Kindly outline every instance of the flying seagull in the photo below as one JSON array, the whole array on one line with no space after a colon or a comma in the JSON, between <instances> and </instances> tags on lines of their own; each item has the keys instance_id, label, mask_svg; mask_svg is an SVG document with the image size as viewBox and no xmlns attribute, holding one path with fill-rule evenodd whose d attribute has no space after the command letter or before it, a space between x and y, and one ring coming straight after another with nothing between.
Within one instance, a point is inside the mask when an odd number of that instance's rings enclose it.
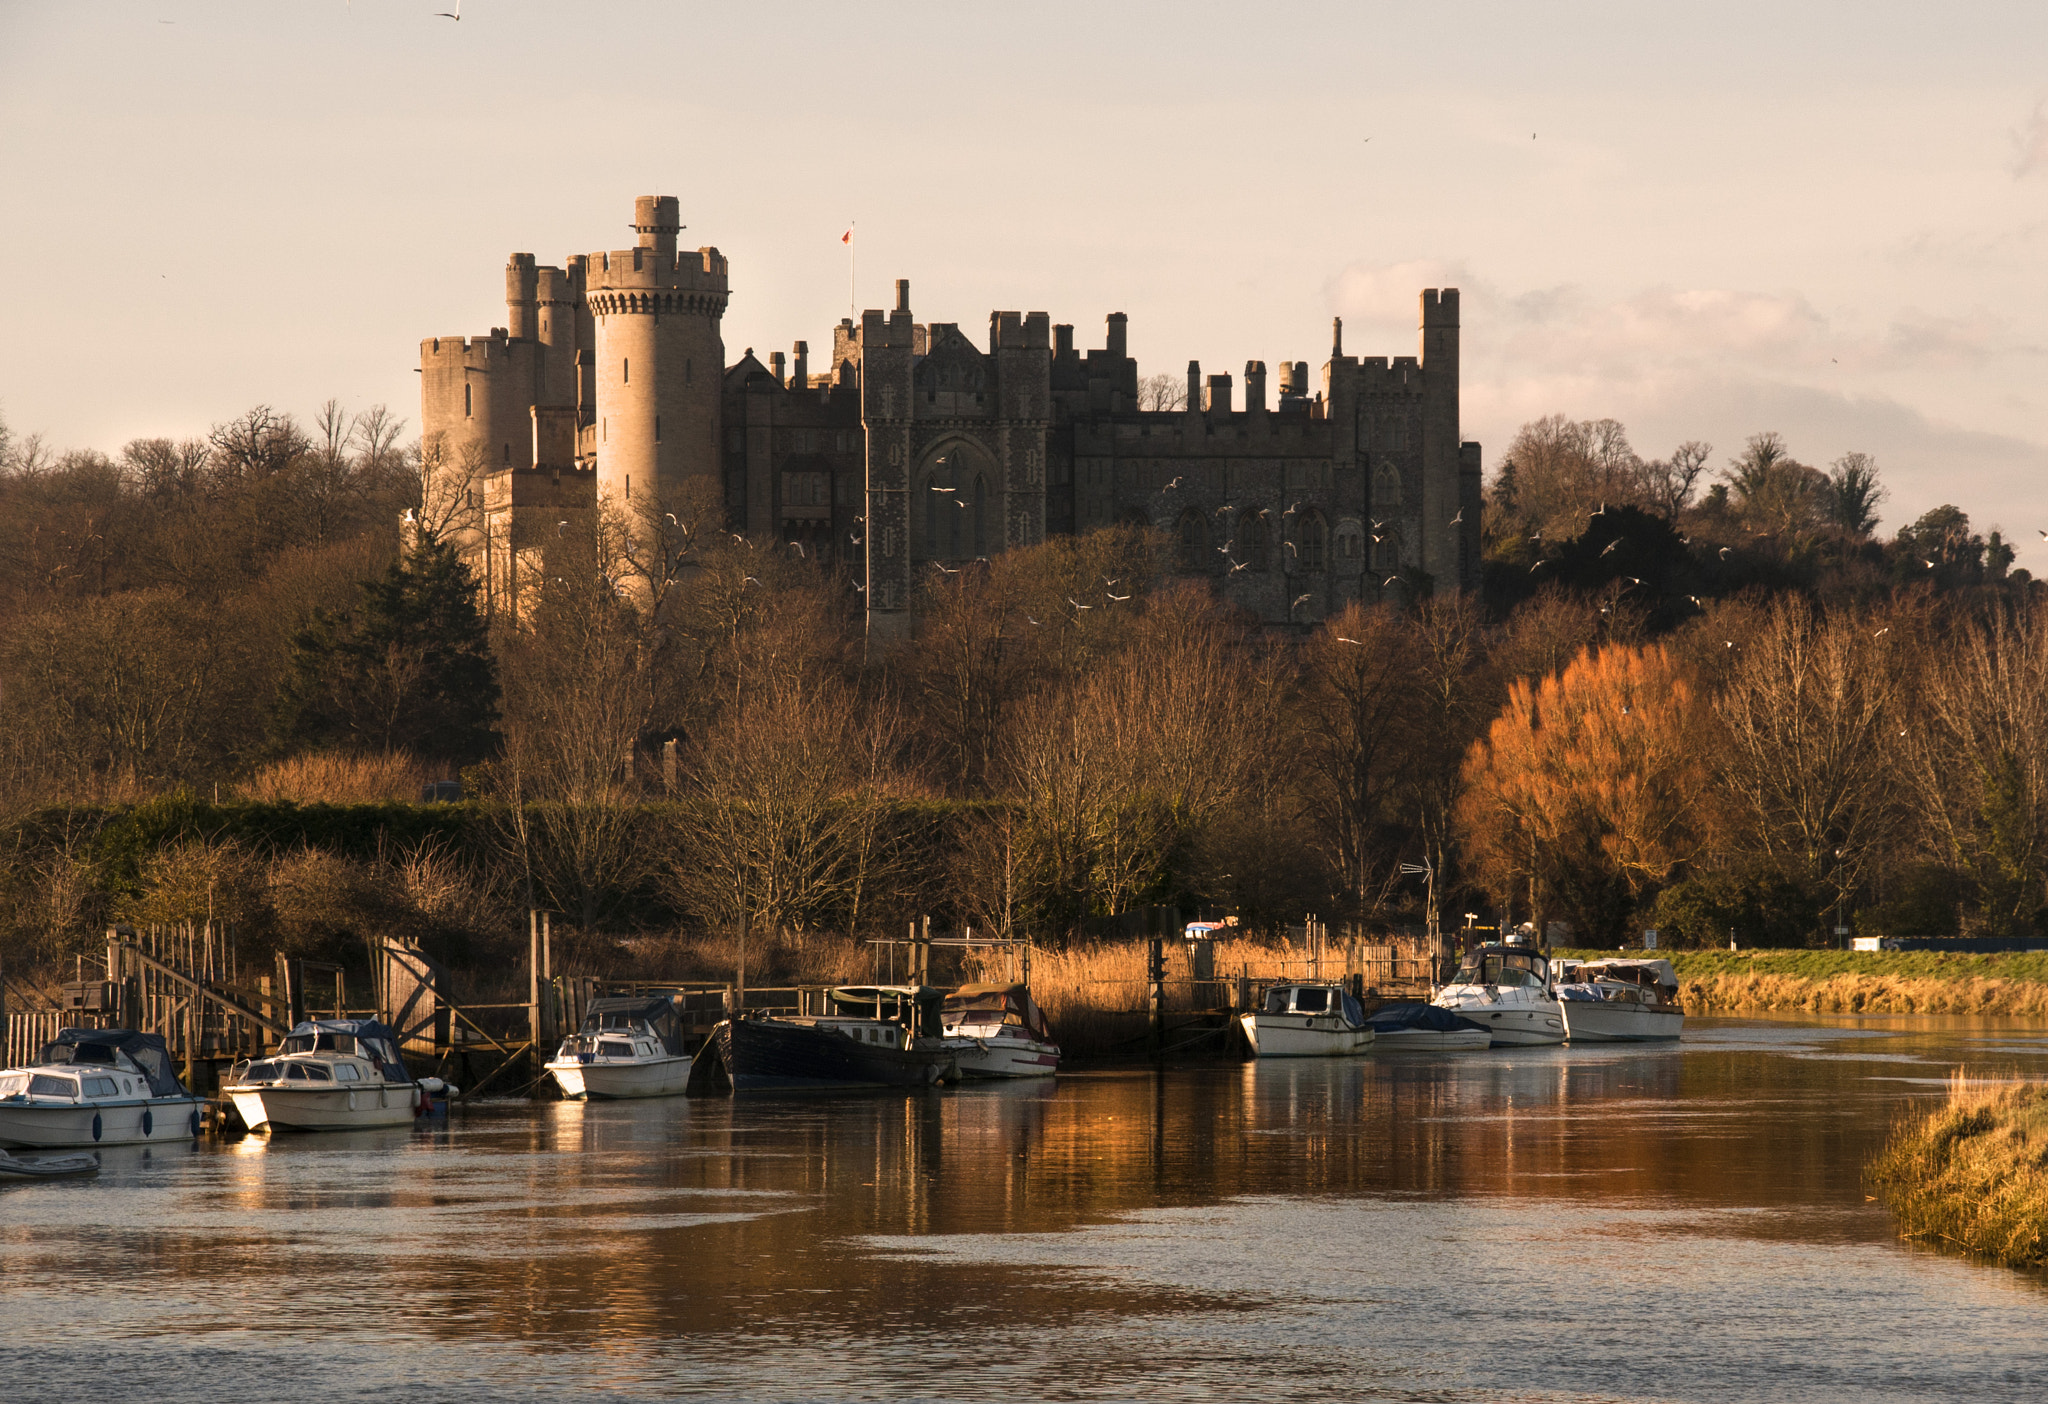
<instances>
[{"instance_id":1,"label":"flying seagull","mask_svg":"<svg viewBox=\"0 0 2048 1404\"><path fill-rule=\"evenodd\" d=\"M1067 601L1072 607L1078 611L1084 611L1092 609L1093 605L1084 605L1077 602L1072 597L1068 597Z\"/></svg>"},{"instance_id":2,"label":"flying seagull","mask_svg":"<svg viewBox=\"0 0 2048 1404\"><path fill-rule=\"evenodd\" d=\"M1462 523L1462 508L1448 524L1449 525L1457 525Z\"/></svg>"},{"instance_id":3,"label":"flying seagull","mask_svg":"<svg viewBox=\"0 0 2048 1404\"><path fill-rule=\"evenodd\" d=\"M1886 626L1879 629L1873 637L1880 637L1889 632L1890 626Z\"/></svg>"},{"instance_id":4,"label":"flying seagull","mask_svg":"<svg viewBox=\"0 0 2048 1404\"><path fill-rule=\"evenodd\" d=\"M563 533L570 524L567 520L563 520L558 523L558 536Z\"/></svg>"},{"instance_id":5,"label":"flying seagull","mask_svg":"<svg viewBox=\"0 0 2048 1404\"><path fill-rule=\"evenodd\" d=\"M1130 594L1120 595L1106 592L1106 597L1112 601L1121 602L1129 601L1132 597Z\"/></svg>"},{"instance_id":6,"label":"flying seagull","mask_svg":"<svg viewBox=\"0 0 2048 1404\"><path fill-rule=\"evenodd\" d=\"M1290 606L1290 614L1301 605L1311 599L1313 593L1305 593L1296 597L1292 602Z\"/></svg>"},{"instance_id":7,"label":"flying seagull","mask_svg":"<svg viewBox=\"0 0 2048 1404\"><path fill-rule=\"evenodd\" d=\"M1397 574L1386 578L1382 583L1384 587L1398 582L1400 578Z\"/></svg>"},{"instance_id":8,"label":"flying seagull","mask_svg":"<svg viewBox=\"0 0 2048 1404\"><path fill-rule=\"evenodd\" d=\"M1614 550L1621 543L1621 538L1616 538L1605 547L1600 554L1603 557Z\"/></svg>"},{"instance_id":9,"label":"flying seagull","mask_svg":"<svg viewBox=\"0 0 2048 1404\"><path fill-rule=\"evenodd\" d=\"M1361 641L1344 636L1332 636L1339 642L1347 644L1361 645Z\"/></svg>"},{"instance_id":10,"label":"flying seagull","mask_svg":"<svg viewBox=\"0 0 2048 1404\"><path fill-rule=\"evenodd\" d=\"M1719 557L1724 560L1731 556L1732 548L1723 546L1719 551Z\"/></svg>"}]
</instances>

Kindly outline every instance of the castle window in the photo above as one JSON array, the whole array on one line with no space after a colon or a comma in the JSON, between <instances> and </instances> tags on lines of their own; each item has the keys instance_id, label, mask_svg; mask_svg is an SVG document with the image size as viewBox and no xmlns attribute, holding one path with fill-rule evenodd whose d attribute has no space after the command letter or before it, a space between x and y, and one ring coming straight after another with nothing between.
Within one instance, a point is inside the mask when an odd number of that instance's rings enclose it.
<instances>
[{"instance_id":1,"label":"castle window","mask_svg":"<svg viewBox=\"0 0 2048 1404\"><path fill-rule=\"evenodd\" d=\"M624 497L629 501L631 497L631 480L630 475L624 475Z\"/></svg>"},{"instance_id":2,"label":"castle window","mask_svg":"<svg viewBox=\"0 0 2048 1404\"><path fill-rule=\"evenodd\" d=\"M1399 536L1392 525L1388 524L1376 530L1371 556L1373 566L1376 571L1387 573L1398 572L1401 568L1401 552Z\"/></svg>"},{"instance_id":3,"label":"castle window","mask_svg":"<svg viewBox=\"0 0 2048 1404\"><path fill-rule=\"evenodd\" d=\"M622 358L622 384L630 384L630 362L629 358Z\"/></svg>"},{"instance_id":4,"label":"castle window","mask_svg":"<svg viewBox=\"0 0 2048 1404\"><path fill-rule=\"evenodd\" d=\"M1383 515L1391 513L1401 505L1402 494L1400 476L1392 466L1384 463L1378 467L1373 480L1372 506L1375 513Z\"/></svg>"},{"instance_id":5,"label":"castle window","mask_svg":"<svg viewBox=\"0 0 2048 1404\"><path fill-rule=\"evenodd\" d=\"M1302 512L1297 529L1298 564L1303 571L1320 571L1325 568L1327 533L1322 516L1312 508Z\"/></svg>"},{"instance_id":6,"label":"castle window","mask_svg":"<svg viewBox=\"0 0 2048 1404\"><path fill-rule=\"evenodd\" d=\"M473 387L466 382L464 388L465 417L471 417L473 413Z\"/></svg>"},{"instance_id":7,"label":"castle window","mask_svg":"<svg viewBox=\"0 0 2048 1404\"><path fill-rule=\"evenodd\" d=\"M510 447L509 442L502 445L502 461L503 465L509 467L511 462L510 451Z\"/></svg>"},{"instance_id":8,"label":"castle window","mask_svg":"<svg viewBox=\"0 0 2048 1404\"><path fill-rule=\"evenodd\" d=\"M1177 526L1178 543L1177 564L1181 573L1198 574L1207 573L1209 546L1206 515L1201 509L1190 507L1182 513Z\"/></svg>"}]
</instances>

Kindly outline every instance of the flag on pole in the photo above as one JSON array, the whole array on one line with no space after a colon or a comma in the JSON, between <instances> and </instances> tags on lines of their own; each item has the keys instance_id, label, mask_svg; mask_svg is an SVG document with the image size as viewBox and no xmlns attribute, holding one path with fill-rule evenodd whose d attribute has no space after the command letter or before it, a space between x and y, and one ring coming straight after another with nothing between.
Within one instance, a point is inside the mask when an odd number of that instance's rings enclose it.
<instances>
[{"instance_id":1,"label":"flag on pole","mask_svg":"<svg viewBox=\"0 0 2048 1404\"><path fill-rule=\"evenodd\" d=\"M849 244L853 236L853 232L850 227L842 236L842 243Z\"/></svg>"}]
</instances>

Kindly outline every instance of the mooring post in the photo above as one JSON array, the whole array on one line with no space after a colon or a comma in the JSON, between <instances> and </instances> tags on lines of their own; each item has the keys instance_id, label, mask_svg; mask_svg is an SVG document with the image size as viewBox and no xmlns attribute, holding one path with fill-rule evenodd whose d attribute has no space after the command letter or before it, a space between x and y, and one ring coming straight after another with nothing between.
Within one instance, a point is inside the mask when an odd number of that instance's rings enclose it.
<instances>
[{"instance_id":1,"label":"mooring post","mask_svg":"<svg viewBox=\"0 0 2048 1404\"><path fill-rule=\"evenodd\" d=\"M1165 964L1164 942L1160 930L1160 909L1156 906L1147 908L1149 1005L1151 1040L1155 1057L1163 1055L1164 1044Z\"/></svg>"},{"instance_id":2,"label":"mooring post","mask_svg":"<svg viewBox=\"0 0 2048 1404\"><path fill-rule=\"evenodd\" d=\"M537 909L529 909L529 999L527 1006L530 1041L534 1050L537 1063L544 1061L539 1054L541 1036L540 1019L540 986L541 914Z\"/></svg>"},{"instance_id":3,"label":"mooring post","mask_svg":"<svg viewBox=\"0 0 2048 1404\"><path fill-rule=\"evenodd\" d=\"M541 967L540 980L541 998L543 1002L541 1028L547 1045L552 1046L558 1038L555 993L552 972L551 949L551 913L543 911L541 915L540 944Z\"/></svg>"}]
</instances>

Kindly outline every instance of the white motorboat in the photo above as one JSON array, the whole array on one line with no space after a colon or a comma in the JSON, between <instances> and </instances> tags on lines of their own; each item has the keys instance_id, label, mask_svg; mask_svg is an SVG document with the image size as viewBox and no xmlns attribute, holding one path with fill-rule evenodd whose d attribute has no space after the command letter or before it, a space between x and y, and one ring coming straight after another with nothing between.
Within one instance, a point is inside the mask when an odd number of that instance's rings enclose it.
<instances>
[{"instance_id":1,"label":"white motorboat","mask_svg":"<svg viewBox=\"0 0 2048 1404\"><path fill-rule=\"evenodd\" d=\"M1374 1052L1467 1051L1488 1048L1492 1040L1491 1030L1444 1008L1424 1003L1404 1002L1385 1005L1375 1011L1367 1021L1375 1035Z\"/></svg>"},{"instance_id":2,"label":"white motorboat","mask_svg":"<svg viewBox=\"0 0 2048 1404\"><path fill-rule=\"evenodd\" d=\"M681 1052L681 1035L673 998L669 996L598 997L590 1002L581 1029L563 1041L555 1058L545 1065L566 1098L573 1100L627 1099L681 1095L686 1088L692 1060Z\"/></svg>"},{"instance_id":3,"label":"white motorboat","mask_svg":"<svg viewBox=\"0 0 2048 1404\"><path fill-rule=\"evenodd\" d=\"M1555 988L1571 1043L1667 1041L1680 1038L1685 1015L1679 1001L1679 983L1670 962L1660 959L1614 959L1563 964Z\"/></svg>"},{"instance_id":4,"label":"white motorboat","mask_svg":"<svg viewBox=\"0 0 2048 1404\"><path fill-rule=\"evenodd\" d=\"M1489 1030L1491 1046L1525 1046L1563 1043L1565 1035L1563 1016L1552 990L1547 958L1532 948L1510 943L1487 943L1469 952L1450 982L1439 990L1432 1003Z\"/></svg>"},{"instance_id":5,"label":"white motorboat","mask_svg":"<svg viewBox=\"0 0 2048 1404\"><path fill-rule=\"evenodd\" d=\"M235 1063L221 1088L249 1130L337 1130L403 1124L426 1112L431 1094L452 1089L434 1078L415 1081L405 1069L391 1029L374 1020L310 1020L295 1027L272 1056Z\"/></svg>"},{"instance_id":6,"label":"white motorboat","mask_svg":"<svg viewBox=\"0 0 2048 1404\"><path fill-rule=\"evenodd\" d=\"M1281 984L1268 988L1262 1007L1239 1016L1239 1022L1255 1057L1341 1057L1367 1052L1375 1043L1375 1033L1366 1020L1360 1002L1340 985L1327 983Z\"/></svg>"},{"instance_id":7,"label":"white motorboat","mask_svg":"<svg viewBox=\"0 0 2048 1404\"><path fill-rule=\"evenodd\" d=\"M972 1040L975 1046L958 1052L956 1064L963 1079L1054 1077L1059 1067L1060 1049L1051 1036L1045 1017L1023 984L962 986L946 996L942 1005L941 1032L947 1038Z\"/></svg>"},{"instance_id":8,"label":"white motorboat","mask_svg":"<svg viewBox=\"0 0 2048 1404\"><path fill-rule=\"evenodd\" d=\"M64 1028L40 1050L33 1064L0 1072L0 1145L41 1148L186 1142L199 1135L201 1101L180 1084L163 1037L128 1030Z\"/></svg>"}]
</instances>

